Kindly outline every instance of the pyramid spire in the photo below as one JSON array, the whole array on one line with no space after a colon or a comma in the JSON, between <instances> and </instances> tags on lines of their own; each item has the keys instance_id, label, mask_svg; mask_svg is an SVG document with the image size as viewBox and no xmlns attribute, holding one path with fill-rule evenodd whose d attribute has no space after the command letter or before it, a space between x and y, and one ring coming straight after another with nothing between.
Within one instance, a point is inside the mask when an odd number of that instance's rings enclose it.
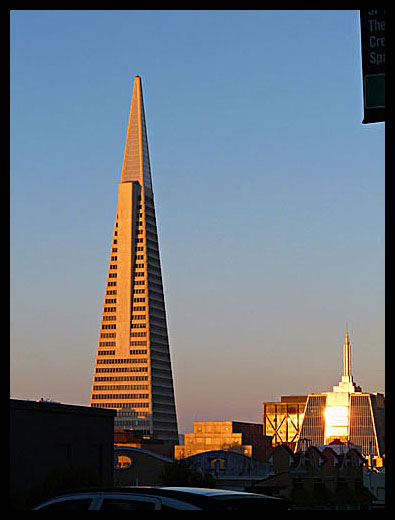
<instances>
[{"instance_id":1,"label":"pyramid spire","mask_svg":"<svg viewBox=\"0 0 395 520\"><path fill-rule=\"evenodd\" d=\"M91 406L118 410L114 420L115 427L130 428L140 435L165 443L178 443L178 431L169 343L154 200L151 183L151 175L141 83L141 78L137 75L134 80L121 177L118 187L118 199L108 267L107 278L91 394Z\"/></svg>"},{"instance_id":2,"label":"pyramid spire","mask_svg":"<svg viewBox=\"0 0 395 520\"><path fill-rule=\"evenodd\" d=\"M137 181L146 188L152 191L151 173L147 137L143 97L141 83L141 78L137 75L134 79L126 140L121 177L121 183Z\"/></svg>"}]
</instances>

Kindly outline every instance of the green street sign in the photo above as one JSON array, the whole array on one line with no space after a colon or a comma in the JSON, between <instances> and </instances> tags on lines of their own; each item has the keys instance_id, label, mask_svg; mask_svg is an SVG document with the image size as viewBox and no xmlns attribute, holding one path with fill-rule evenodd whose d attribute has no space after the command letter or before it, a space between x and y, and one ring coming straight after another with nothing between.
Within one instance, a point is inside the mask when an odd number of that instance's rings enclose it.
<instances>
[{"instance_id":1,"label":"green street sign","mask_svg":"<svg viewBox=\"0 0 395 520\"><path fill-rule=\"evenodd\" d=\"M382 74L368 75L365 76L365 109L385 108L385 75L383 72Z\"/></svg>"},{"instance_id":2,"label":"green street sign","mask_svg":"<svg viewBox=\"0 0 395 520\"><path fill-rule=\"evenodd\" d=\"M361 38L362 64L363 86L363 101L364 117L362 123L366 124L385 121L385 9L360 10Z\"/></svg>"}]
</instances>

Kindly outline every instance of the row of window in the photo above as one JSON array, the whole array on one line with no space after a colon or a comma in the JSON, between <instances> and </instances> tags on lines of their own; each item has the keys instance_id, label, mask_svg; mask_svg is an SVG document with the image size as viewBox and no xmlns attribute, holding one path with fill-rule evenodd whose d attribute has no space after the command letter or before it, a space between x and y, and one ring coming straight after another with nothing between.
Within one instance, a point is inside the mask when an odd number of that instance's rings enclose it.
<instances>
[{"instance_id":1,"label":"row of window","mask_svg":"<svg viewBox=\"0 0 395 520\"><path fill-rule=\"evenodd\" d=\"M148 393L146 394L93 394L92 396L92 400L113 399L146 399L150 398Z\"/></svg>"},{"instance_id":2,"label":"row of window","mask_svg":"<svg viewBox=\"0 0 395 520\"><path fill-rule=\"evenodd\" d=\"M141 363L142 364L146 364L148 359L144 358L135 358L137 359L131 358L126 358L122 359L118 358L119 359L99 359L97 360L97 364L128 364L132 363L135 364Z\"/></svg>"},{"instance_id":3,"label":"row of window","mask_svg":"<svg viewBox=\"0 0 395 520\"><path fill-rule=\"evenodd\" d=\"M130 355L145 355L147 354L147 350L145 349L134 349L130 350ZM107 347L116 346L116 342L114 341L103 341L99 342L99 347ZM115 355L115 350L99 350L97 355ZM130 345L133 346L145 346L147 342L145 341L131 341Z\"/></svg>"},{"instance_id":4,"label":"row of window","mask_svg":"<svg viewBox=\"0 0 395 520\"><path fill-rule=\"evenodd\" d=\"M130 349L130 354L133 355L147 355L147 349L132 349L131 351ZM142 341L141 343L143 343Z\"/></svg>"},{"instance_id":5,"label":"row of window","mask_svg":"<svg viewBox=\"0 0 395 520\"><path fill-rule=\"evenodd\" d=\"M144 305L133 306L133 311L144 311L146 310L146 306ZM103 312L116 312L118 308L114 307L104 307ZM134 298L133 301L134 303L145 302L145 298ZM111 303L116 303L117 301L114 297L111 302L111 299L105 301L106 304Z\"/></svg>"},{"instance_id":6,"label":"row of window","mask_svg":"<svg viewBox=\"0 0 395 520\"><path fill-rule=\"evenodd\" d=\"M148 381L148 376L96 376L94 379L95 382L106 382L111 381L113 382L118 381Z\"/></svg>"},{"instance_id":7,"label":"row of window","mask_svg":"<svg viewBox=\"0 0 395 520\"><path fill-rule=\"evenodd\" d=\"M148 385L134 384L130 385L94 385L93 387L93 391L101 391L120 390L148 390Z\"/></svg>"},{"instance_id":8,"label":"row of window","mask_svg":"<svg viewBox=\"0 0 395 520\"><path fill-rule=\"evenodd\" d=\"M131 372L148 372L148 367L107 367L103 368L96 368L95 372L98 373L107 373L112 372L110 373Z\"/></svg>"},{"instance_id":9,"label":"row of window","mask_svg":"<svg viewBox=\"0 0 395 520\"><path fill-rule=\"evenodd\" d=\"M114 409L131 408L149 408L149 403L96 403L92 405L93 407L104 408Z\"/></svg>"}]
</instances>

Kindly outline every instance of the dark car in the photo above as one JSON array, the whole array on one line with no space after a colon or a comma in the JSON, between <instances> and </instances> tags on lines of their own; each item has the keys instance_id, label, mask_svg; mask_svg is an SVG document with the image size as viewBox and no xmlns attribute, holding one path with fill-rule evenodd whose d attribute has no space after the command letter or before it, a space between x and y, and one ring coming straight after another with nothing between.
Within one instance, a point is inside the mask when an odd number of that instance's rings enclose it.
<instances>
[{"instance_id":1,"label":"dark car","mask_svg":"<svg viewBox=\"0 0 395 520\"><path fill-rule=\"evenodd\" d=\"M103 511L152 510L212 510L220 511L243 510L280 510L289 509L288 502L282 499L258 494L226 490L184 487L121 487L119 488L100 488L71 491L55 497L33 508L33 510L99 510Z\"/></svg>"}]
</instances>

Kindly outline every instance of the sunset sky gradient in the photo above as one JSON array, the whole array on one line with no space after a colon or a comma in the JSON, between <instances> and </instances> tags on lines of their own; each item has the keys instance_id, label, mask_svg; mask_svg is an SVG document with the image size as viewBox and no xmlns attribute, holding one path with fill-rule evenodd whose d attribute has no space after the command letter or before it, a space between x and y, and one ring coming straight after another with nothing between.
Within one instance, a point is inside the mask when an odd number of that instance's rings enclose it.
<instances>
[{"instance_id":1,"label":"sunset sky gradient","mask_svg":"<svg viewBox=\"0 0 395 520\"><path fill-rule=\"evenodd\" d=\"M10 137L11 397L21 399L49 398L69 404L88 405L94 365L133 80L137 73L142 80L180 434L192 430L194 420L230 420L262 422L262 401L279 400L281 395L331 391L340 379L346 322L351 336L353 379L367 392L384 392L384 123L363 125L359 11L351 11L192 11L13 10L10 17L11 66Z\"/></svg>"}]
</instances>

